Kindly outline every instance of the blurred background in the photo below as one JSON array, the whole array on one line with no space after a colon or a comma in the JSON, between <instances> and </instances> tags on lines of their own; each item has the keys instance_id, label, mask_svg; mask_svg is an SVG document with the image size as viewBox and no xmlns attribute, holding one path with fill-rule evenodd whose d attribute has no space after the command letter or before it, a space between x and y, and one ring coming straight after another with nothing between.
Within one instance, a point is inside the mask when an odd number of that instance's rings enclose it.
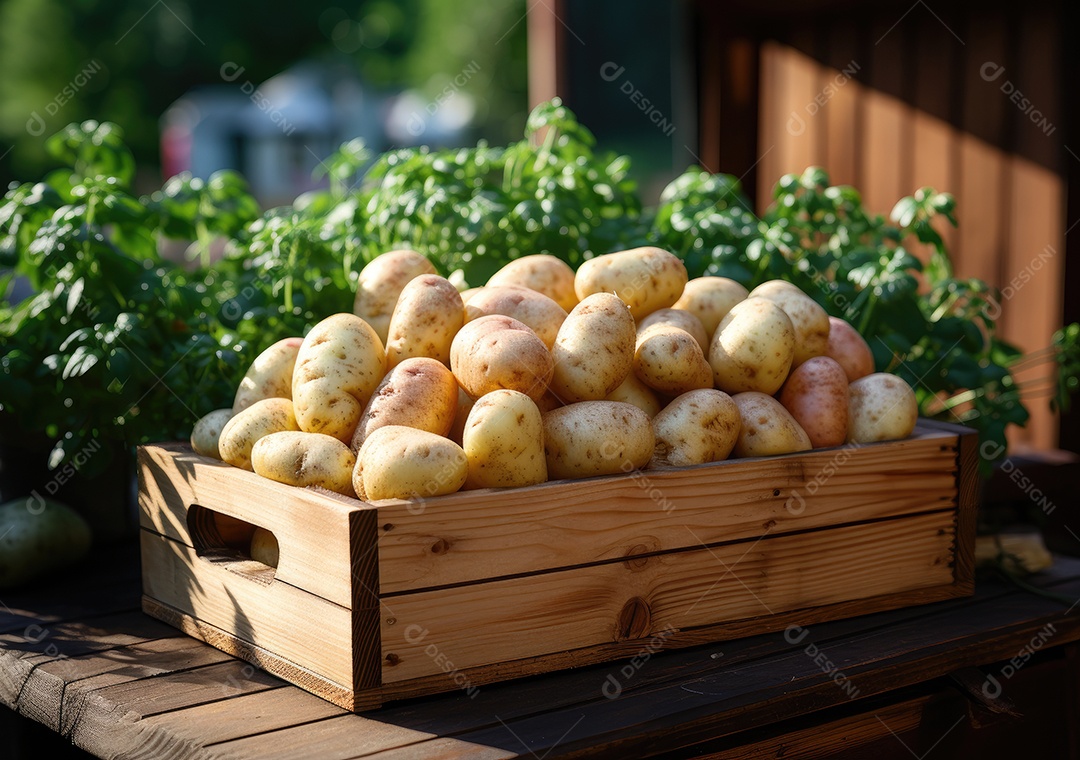
<instances>
[{"instance_id":1,"label":"blurred background","mask_svg":"<svg viewBox=\"0 0 1080 760\"><path fill-rule=\"evenodd\" d=\"M861 3L844 0L762 0L651 2L640 0L364 0L296 3L271 0L255 6L197 0L1 0L0 19L0 181L35 179L49 170L43 140L69 122L91 118L119 123L139 162L138 190L149 192L180 170L202 177L224 167L242 171L265 207L285 203L314 185L312 169L340 143L359 135L376 151L406 145L460 145L520 139L529 107L558 94L605 149L628 154L645 203L654 203L665 184L691 164L737 176L760 210L768 203L777 178L815 164L826 168L833 182L858 186L871 210L887 214L897 200L925 184L956 195L959 230L943 230L960 276L981 278L1008 296L1000 324L1004 338L1031 352L1047 345L1054 328L1080 318L1080 304L1065 294L1080 292L1077 244L1066 235L1080 208L1066 190L1080 168L1075 99L1066 93L1076 54L1067 42L1064 3L1044 0L1015 3L950 0ZM1059 421L1041 402L1013 442L1040 448L1080 448L1080 427Z\"/></svg>"}]
</instances>

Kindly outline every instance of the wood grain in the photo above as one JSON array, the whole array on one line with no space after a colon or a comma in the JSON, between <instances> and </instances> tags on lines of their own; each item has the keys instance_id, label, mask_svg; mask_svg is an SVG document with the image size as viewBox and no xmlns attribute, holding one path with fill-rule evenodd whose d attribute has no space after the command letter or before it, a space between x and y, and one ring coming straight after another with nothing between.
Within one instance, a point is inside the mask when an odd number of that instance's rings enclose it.
<instances>
[{"instance_id":1,"label":"wood grain","mask_svg":"<svg viewBox=\"0 0 1080 760\"><path fill-rule=\"evenodd\" d=\"M643 562L615 563L405 595L392 600L393 616L382 621L383 679L386 683L632 638L645 645L656 636L662 646L667 631L794 610L951 583L955 513L951 510L923 515L654 556ZM626 607L640 603L648 613L640 631L628 631L623 624Z\"/></svg>"},{"instance_id":2,"label":"wood grain","mask_svg":"<svg viewBox=\"0 0 1080 760\"><path fill-rule=\"evenodd\" d=\"M219 567L197 555L193 548L143 529L141 537L144 593L152 599L180 610L199 620L235 634L240 639L271 650L281 657L337 684L353 684L353 630L350 610L278 580L267 586Z\"/></svg>"},{"instance_id":3,"label":"wood grain","mask_svg":"<svg viewBox=\"0 0 1080 760\"><path fill-rule=\"evenodd\" d=\"M677 470L648 471L619 477L547 483L524 491L486 490L462 492L432 500L420 511L410 502L379 503L379 576L382 595L548 569L608 561L712 543L875 519L955 505L955 433L923 427L910 439L891 443L813 451L794 456L729 461Z\"/></svg>"},{"instance_id":4,"label":"wood grain","mask_svg":"<svg viewBox=\"0 0 1080 760\"><path fill-rule=\"evenodd\" d=\"M226 464L194 454L185 444L140 447L138 459L140 484L140 523L142 527L190 546L197 546L188 529L187 512L190 505L198 505L270 530L279 541L280 558L275 578L345 607L352 606L353 588L350 576L343 572L326 572L327 566L350 567L350 514L360 507L360 502L326 492L289 487Z\"/></svg>"}]
</instances>

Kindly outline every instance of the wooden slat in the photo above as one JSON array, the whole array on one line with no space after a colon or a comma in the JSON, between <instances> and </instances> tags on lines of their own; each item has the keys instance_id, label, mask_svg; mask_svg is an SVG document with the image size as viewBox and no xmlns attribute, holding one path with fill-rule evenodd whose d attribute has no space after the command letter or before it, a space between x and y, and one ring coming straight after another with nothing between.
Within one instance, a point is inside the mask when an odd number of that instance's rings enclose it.
<instances>
[{"instance_id":1,"label":"wooden slat","mask_svg":"<svg viewBox=\"0 0 1080 760\"><path fill-rule=\"evenodd\" d=\"M1002 336L1028 353L1050 345L1052 333L1062 325L1062 283L1064 264L1063 210L1065 191L1061 178L1025 159L1013 157L1009 162L1012 180L1009 189L1009 204L1011 220L1002 292L1001 325ZM1017 377L1043 391L1024 394L1031 417L1026 430L1014 428L1010 431L1010 443L1023 442L1040 449L1055 448L1057 439L1057 418L1049 411L1047 390L1055 383L1056 367L1051 361L1042 363Z\"/></svg>"},{"instance_id":2,"label":"wooden slat","mask_svg":"<svg viewBox=\"0 0 1080 760\"><path fill-rule=\"evenodd\" d=\"M860 32L852 19L842 19L827 25L828 45L826 77L833 80L836 89L822 110L825 128L825 166L834 185L858 185L861 141L863 136L860 120L859 107L862 90L858 77L866 74L867 61L857 51ZM836 74L846 72L843 86L837 84Z\"/></svg>"},{"instance_id":3,"label":"wooden slat","mask_svg":"<svg viewBox=\"0 0 1080 760\"><path fill-rule=\"evenodd\" d=\"M72 716L66 723L64 731L76 745L101 757L140 757L152 753L155 758L198 756L202 742L186 740L168 732L161 726L148 723L143 718L184 708L214 702L227 706L234 697L274 689L305 693L243 663L231 661L132 681L87 692L75 689L76 695L70 698Z\"/></svg>"},{"instance_id":4,"label":"wooden slat","mask_svg":"<svg viewBox=\"0 0 1080 760\"><path fill-rule=\"evenodd\" d=\"M215 566L182 543L142 530L143 592L153 599L185 612L197 619L226 630L257 646L267 646L280 656L329 680L347 687L353 683L352 615L349 610L277 580L267 586ZM321 642L316 648L310 644L314 641Z\"/></svg>"},{"instance_id":5,"label":"wooden slat","mask_svg":"<svg viewBox=\"0 0 1080 760\"><path fill-rule=\"evenodd\" d=\"M999 285L997 263L1005 254L1005 225L1000 211L1004 196L1003 179L1006 163L1001 152L972 136L966 134L960 138L959 150L960 182L956 195L956 215L958 220L957 243L955 259L957 276L978 278L995 287Z\"/></svg>"},{"instance_id":6,"label":"wooden slat","mask_svg":"<svg viewBox=\"0 0 1080 760\"><path fill-rule=\"evenodd\" d=\"M923 427L909 440L851 448L820 450L790 457L729 461L678 470L649 471L629 477L548 483L528 490L528 498L497 490L460 492L431 502L419 514L412 502L386 502L379 505L381 592L387 594L560 567L573 566L698 545L793 531L912 513L955 503L955 458L942 453L956 449L956 432L933 431Z\"/></svg>"},{"instance_id":7,"label":"wooden slat","mask_svg":"<svg viewBox=\"0 0 1080 760\"><path fill-rule=\"evenodd\" d=\"M188 531L187 508L195 504L265 528L273 532L280 545L280 559L275 578L345 607L352 606L354 589L350 575L342 572L326 572L327 567L349 568L351 555L350 514L361 507L361 502L309 489L289 488L248 471L195 455L188 446L172 445L139 447L140 490L140 522L142 527L192 546L196 545Z\"/></svg>"},{"instance_id":8,"label":"wooden slat","mask_svg":"<svg viewBox=\"0 0 1080 760\"><path fill-rule=\"evenodd\" d=\"M9 705L23 715L46 725L55 731L63 731L70 727L78 717L77 705L82 692L160 674L225 661L227 655L186 637L180 636L129 645L115 649L107 649L82 656L32 664L25 661L4 661L5 679L19 684L15 696ZM9 703L8 688L4 687L4 703Z\"/></svg>"},{"instance_id":9,"label":"wooden slat","mask_svg":"<svg viewBox=\"0 0 1080 760\"><path fill-rule=\"evenodd\" d=\"M617 700L596 699L473 732L455 734L455 739L503 748L519 741L538 757L549 751L564 756L644 757L776 722L781 704L799 703L801 714L850 701L847 693L801 648L753 667L737 666L702 678L624 694ZM1064 617L1062 607L1031 595L1016 594L996 604L967 607L962 614L947 614L934 623L924 619L841 641L824 649L826 656L865 697L921 683L963 668L1009 659L1049 623L1055 624L1054 646L1080 639L1080 618ZM1080 596L1080 583L1074 581L1067 587L1072 596ZM426 753L424 744L411 748L418 757Z\"/></svg>"},{"instance_id":10,"label":"wooden slat","mask_svg":"<svg viewBox=\"0 0 1080 760\"><path fill-rule=\"evenodd\" d=\"M850 752L885 738L895 742L896 738L919 728L924 718L924 711L933 699L925 696L886 706L881 709L835 720L745 744L733 749L699 755L697 760L766 760L784 757L796 757L807 760L832 757L842 752Z\"/></svg>"},{"instance_id":11,"label":"wooden slat","mask_svg":"<svg viewBox=\"0 0 1080 760\"><path fill-rule=\"evenodd\" d=\"M266 733L218 745L215 750L220 758L258 758L262 760L293 760L298 757L317 758L321 760L341 760L379 751L388 747L413 746L435 737L434 734L416 731L378 720L354 715L341 717Z\"/></svg>"},{"instance_id":12,"label":"wooden slat","mask_svg":"<svg viewBox=\"0 0 1080 760\"><path fill-rule=\"evenodd\" d=\"M287 688L236 696L225 701L218 701L150 717L141 721L144 730L169 736L170 740L188 743L193 746L207 746L345 714L342 709L318 697L296 689Z\"/></svg>"},{"instance_id":13,"label":"wooden slat","mask_svg":"<svg viewBox=\"0 0 1080 760\"><path fill-rule=\"evenodd\" d=\"M461 669L628 639L646 641L660 632L771 614L885 594L951 584L955 513L947 511L924 515L653 557L644 563L618 563L406 595L392 600L392 615L382 621L383 681L389 683L443 673L446 666L437 654ZM869 562L876 570L869 576L862 572Z\"/></svg>"},{"instance_id":14,"label":"wooden slat","mask_svg":"<svg viewBox=\"0 0 1080 760\"><path fill-rule=\"evenodd\" d=\"M863 151L860 162L862 175L858 186L862 191L864 203L869 211L887 216L900 198L909 193L901 182L903 134L905 122L909 117L909 108L897 99L867 88L863 93L862 101L865 130L863 137Z\"/></svg>"}]
</instances>

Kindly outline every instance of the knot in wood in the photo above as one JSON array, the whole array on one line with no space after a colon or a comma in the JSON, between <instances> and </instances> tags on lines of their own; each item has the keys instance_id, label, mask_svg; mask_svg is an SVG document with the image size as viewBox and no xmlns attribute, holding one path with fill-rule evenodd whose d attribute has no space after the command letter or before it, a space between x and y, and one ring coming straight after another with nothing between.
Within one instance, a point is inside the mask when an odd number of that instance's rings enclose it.
<instances>
[{"instance_id":1,"label":"knot in wood","mask_svg":"<svg viewBox=\"0 0 1080 760\"><path fill-rule=\"evenodd\" d=\"M620 640L641 638L648 634L651 628L651 610L647 602L639 597L632 597L624 605L619 616L617 636Z\"/></svg>"}]
</instances>

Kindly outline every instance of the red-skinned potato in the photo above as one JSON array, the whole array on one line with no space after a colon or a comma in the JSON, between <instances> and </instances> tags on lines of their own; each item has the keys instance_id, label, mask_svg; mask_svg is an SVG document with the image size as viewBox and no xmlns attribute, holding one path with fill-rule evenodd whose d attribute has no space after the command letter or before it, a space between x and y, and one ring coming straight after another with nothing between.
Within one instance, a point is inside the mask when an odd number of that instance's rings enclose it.
<instances>
[{"instance_id":1,"label":"red-skinned potato","mask_svg":"<svg viewBox=\"0 0 1080 760\"><path fill-rule=\"evenodd\" d=\"M873 354L868 344L853 326L841 318L829 316L830 329L826 352L827 356L835 360L843 368L849 383L873 373L875 368Z\"/></svg>"},{"instance_id":2,"label":"red-skinned potato","mask_svg":"<svg viewBox=\"0 0 1080 760\"><path fill-rule=\"evenodd\" d=\"M779 394L779 400L807 434L814 448L840 446L846 441L848 429L848 381L843 369L836 361L828 357L812 357L792 371Z\"/></svg>"}]
</instances>

